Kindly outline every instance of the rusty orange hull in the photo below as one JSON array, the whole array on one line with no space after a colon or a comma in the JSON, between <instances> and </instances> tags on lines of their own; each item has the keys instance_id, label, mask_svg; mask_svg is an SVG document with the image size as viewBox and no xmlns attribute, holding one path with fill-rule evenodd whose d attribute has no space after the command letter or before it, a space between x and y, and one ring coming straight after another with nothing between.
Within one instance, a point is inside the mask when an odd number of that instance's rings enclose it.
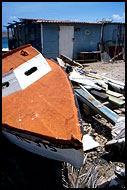
<instances>
[{"instance_id":1,"label":"rusty orange hull","mask_svg":"<svg viewBox=\"0 0 127 190\"><path fill-rule=\"evenodd\" d=\"M35 49L30 45L25 46L21 47L4 54L2 58L2 129L4 135L12 142L25 149L38 154L46 156L46 157L62 161L66 161L72 163L75 167L79 167L83 161L83 157L81 152L82 148L82 132L81 125L79 122L79 112L70 82L66 74L58 64L48 59L44 59L42 55ZM81 162L76 165L76 161L72 162L70 158L65 158L65 150L68 157L71 150L75 156L76 149L78 152L77 157ZM62 150L62 154L58 152ZM39 146L42 148L38 150ZM45 151L43 149L47 147Z\"/></svg>"}]
</instances>

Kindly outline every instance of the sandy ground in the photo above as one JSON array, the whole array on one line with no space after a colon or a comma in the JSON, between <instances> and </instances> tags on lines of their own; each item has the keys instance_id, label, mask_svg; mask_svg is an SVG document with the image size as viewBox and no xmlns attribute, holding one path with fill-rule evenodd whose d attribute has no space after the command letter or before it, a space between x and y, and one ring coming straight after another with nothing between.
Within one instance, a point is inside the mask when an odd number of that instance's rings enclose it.
<instances>
[{"instance_id":1,"label":"sandy ground","mask_svg":"<svg viewBox=\"0 0 127 190\"><path fill-rule=\"evenodd\" d=\"M118 164L121 167L125 167L125 156L123 152L117 151L119 150L114 148L106 151L103 145L112 138L111 133L112 124L98 114L94 116L86 116L81 109L81 114L83 122L83 128L85 134L89 133L95 140L101 144L101 146L95 150L89 153L85 153L86 159L84 166L81 169L79 173L80 175L78 182L76 182L77 171L74 170L73 167L69 167L67 164L59 162L36 156L31 153L24 151L9 143L5 139L1 138L2 144L1 152L2 174L2 179L1 181L2 185L2 189L6 190L33 189L59 189L63 186L67 188L71 188L74 187L73 183L77 183L77 187L79 188L92 187L93 182L97 181L101 178L106 181L111 177L115 175L115 168ZM120 81L125 82L125 61L118 61L112 64L110 63L105 63L97 62L93 63L85 64L86 67L99 73L107 73L106 76ZM125 179L118 178L118 187L125 188ZM125 112L119 110L119 115L124 117ZM96 175L96 179L90 178L90 176L94 171L94 178ZM88 179L85 178L83 179L84 174L87 174ZM92 184L90 183L90 179L93 179ZM95 168L96 168L98 172L95 172ZM107 155L106 152L110 152ZM69 178L71 174L71 179Z\"/></svg>"},{"instance_id":2,"label":"sandy ground","mask_svg":"<svg viewBox=\"0 0 127 190\"><path fill-rule=\"evenodd\" d=\"M121 60L117 60L119 61L116 61L112 63L103 63L101 62L87 63L83 65L90 69L95 71L100 74L105 73L106 73L106 77L112 78L125 83L125 61Z\"/></svg>"}]
</instances>

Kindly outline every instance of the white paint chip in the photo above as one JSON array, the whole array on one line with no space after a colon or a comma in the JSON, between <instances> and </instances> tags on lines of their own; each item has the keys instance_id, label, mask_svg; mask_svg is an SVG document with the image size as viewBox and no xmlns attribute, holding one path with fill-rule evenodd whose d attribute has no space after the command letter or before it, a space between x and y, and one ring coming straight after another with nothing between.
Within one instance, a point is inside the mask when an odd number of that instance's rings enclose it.
<instances>
[{"instance_id":1,"label":"white paint chip","mask_svg":"<svg viewBox=\"0 0 127 190\"><path fill-rule=\"evenodd\" d=\"M99 146L100 146L100 144L94 140L93 139L92 137L87 134L85 135L84 135L82 140L83 144L83 151L85 151L90 150Z\"/></svg>"},{"instance_id":2,"label":"white paint chip","mask_svg":"<svg viewBox=\"0 0 127 190\"><path fill-rule=\"evenodd\" d=\"M38 117L40 115L37 113L36 112L35 117Z\"/></svg>"}]
</instances>

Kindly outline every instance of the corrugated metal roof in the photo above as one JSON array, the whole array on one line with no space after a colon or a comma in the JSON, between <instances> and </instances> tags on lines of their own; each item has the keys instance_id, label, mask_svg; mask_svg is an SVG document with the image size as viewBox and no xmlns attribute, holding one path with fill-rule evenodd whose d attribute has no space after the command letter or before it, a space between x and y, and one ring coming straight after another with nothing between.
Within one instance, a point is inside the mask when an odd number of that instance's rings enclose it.
<instances>
[{"instance_id":1,"label":"corrugated metal roof","mask_svg":"<svg viewBox=\"0 0 127 190\"><path fill-rule=\"evenodd\" d=\"M68 21L60 20L51 20L41 19L37 19L23 18L18 18L22 21L26 21L24 20L28 21L26 20L30 21L43 22L47 23L45 22L52 23L82 23L95 24L103 24L100 22L89 22L75 21L70 21L66 20Z\"/></svg>"}]
</instances>

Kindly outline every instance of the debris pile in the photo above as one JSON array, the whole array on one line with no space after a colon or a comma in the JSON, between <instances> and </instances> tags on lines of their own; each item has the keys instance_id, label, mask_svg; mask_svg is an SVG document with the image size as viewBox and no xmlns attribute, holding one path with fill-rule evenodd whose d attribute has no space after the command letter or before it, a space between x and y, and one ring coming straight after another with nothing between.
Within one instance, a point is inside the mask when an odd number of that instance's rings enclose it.
<instances>
[{"instance_id":1,"label":"debris pile","mask_svg":"<svg viewBox=\"0 0 127 190\"><path fill-rule=\"evenodd\" d=\"M83 143L84 147L84 165L78 170L75 169L69 164L64 163L64 167L68 170L68 176L66 180L64 180L65 187L75 188L73 187L82 188L86 187L88 188L119 187L124 187L125 167L125 154L125 119L124 115L125 111L125 85L123 82L119 81L106 77L106 73L98 74L98 72L87 68L85 65L79 63L67 57L67 56L62 55L58 58L57 56L57 63L65 70L68 75L69 80L71 81L74 92L76 94L79 104L80 111L82 116L82 121L84 132L84 139L85 139ZM90 146L86 144L86 138L91 143Z\"/></svg>"},{"instance_id":2,"label":"debris pile","mask_svg":"<svg viewBox=\"0 0 127 190\"><path fill-rule=\"evenodd\" d=\"M125 188L125 83L106 77L106 73L99 74L97 71L92 70L77 62L63 55L57 58L57 64L59 64L67 74L72 86L74 92L77 97L82 120L83 132L84 134L82 139L84 155L84 165L79 169L74 168L71 164L37 156L25 150L20 150L20 148L7 142L6 139L2 139L3 145L1 150L2 170L2 184L5 189L33 189L34 187L39 189L39 185L42 189L48 188L52 188L58 189L64 186L66 188L101 188L116 187Z\"/></svg>"}]
</instances>

